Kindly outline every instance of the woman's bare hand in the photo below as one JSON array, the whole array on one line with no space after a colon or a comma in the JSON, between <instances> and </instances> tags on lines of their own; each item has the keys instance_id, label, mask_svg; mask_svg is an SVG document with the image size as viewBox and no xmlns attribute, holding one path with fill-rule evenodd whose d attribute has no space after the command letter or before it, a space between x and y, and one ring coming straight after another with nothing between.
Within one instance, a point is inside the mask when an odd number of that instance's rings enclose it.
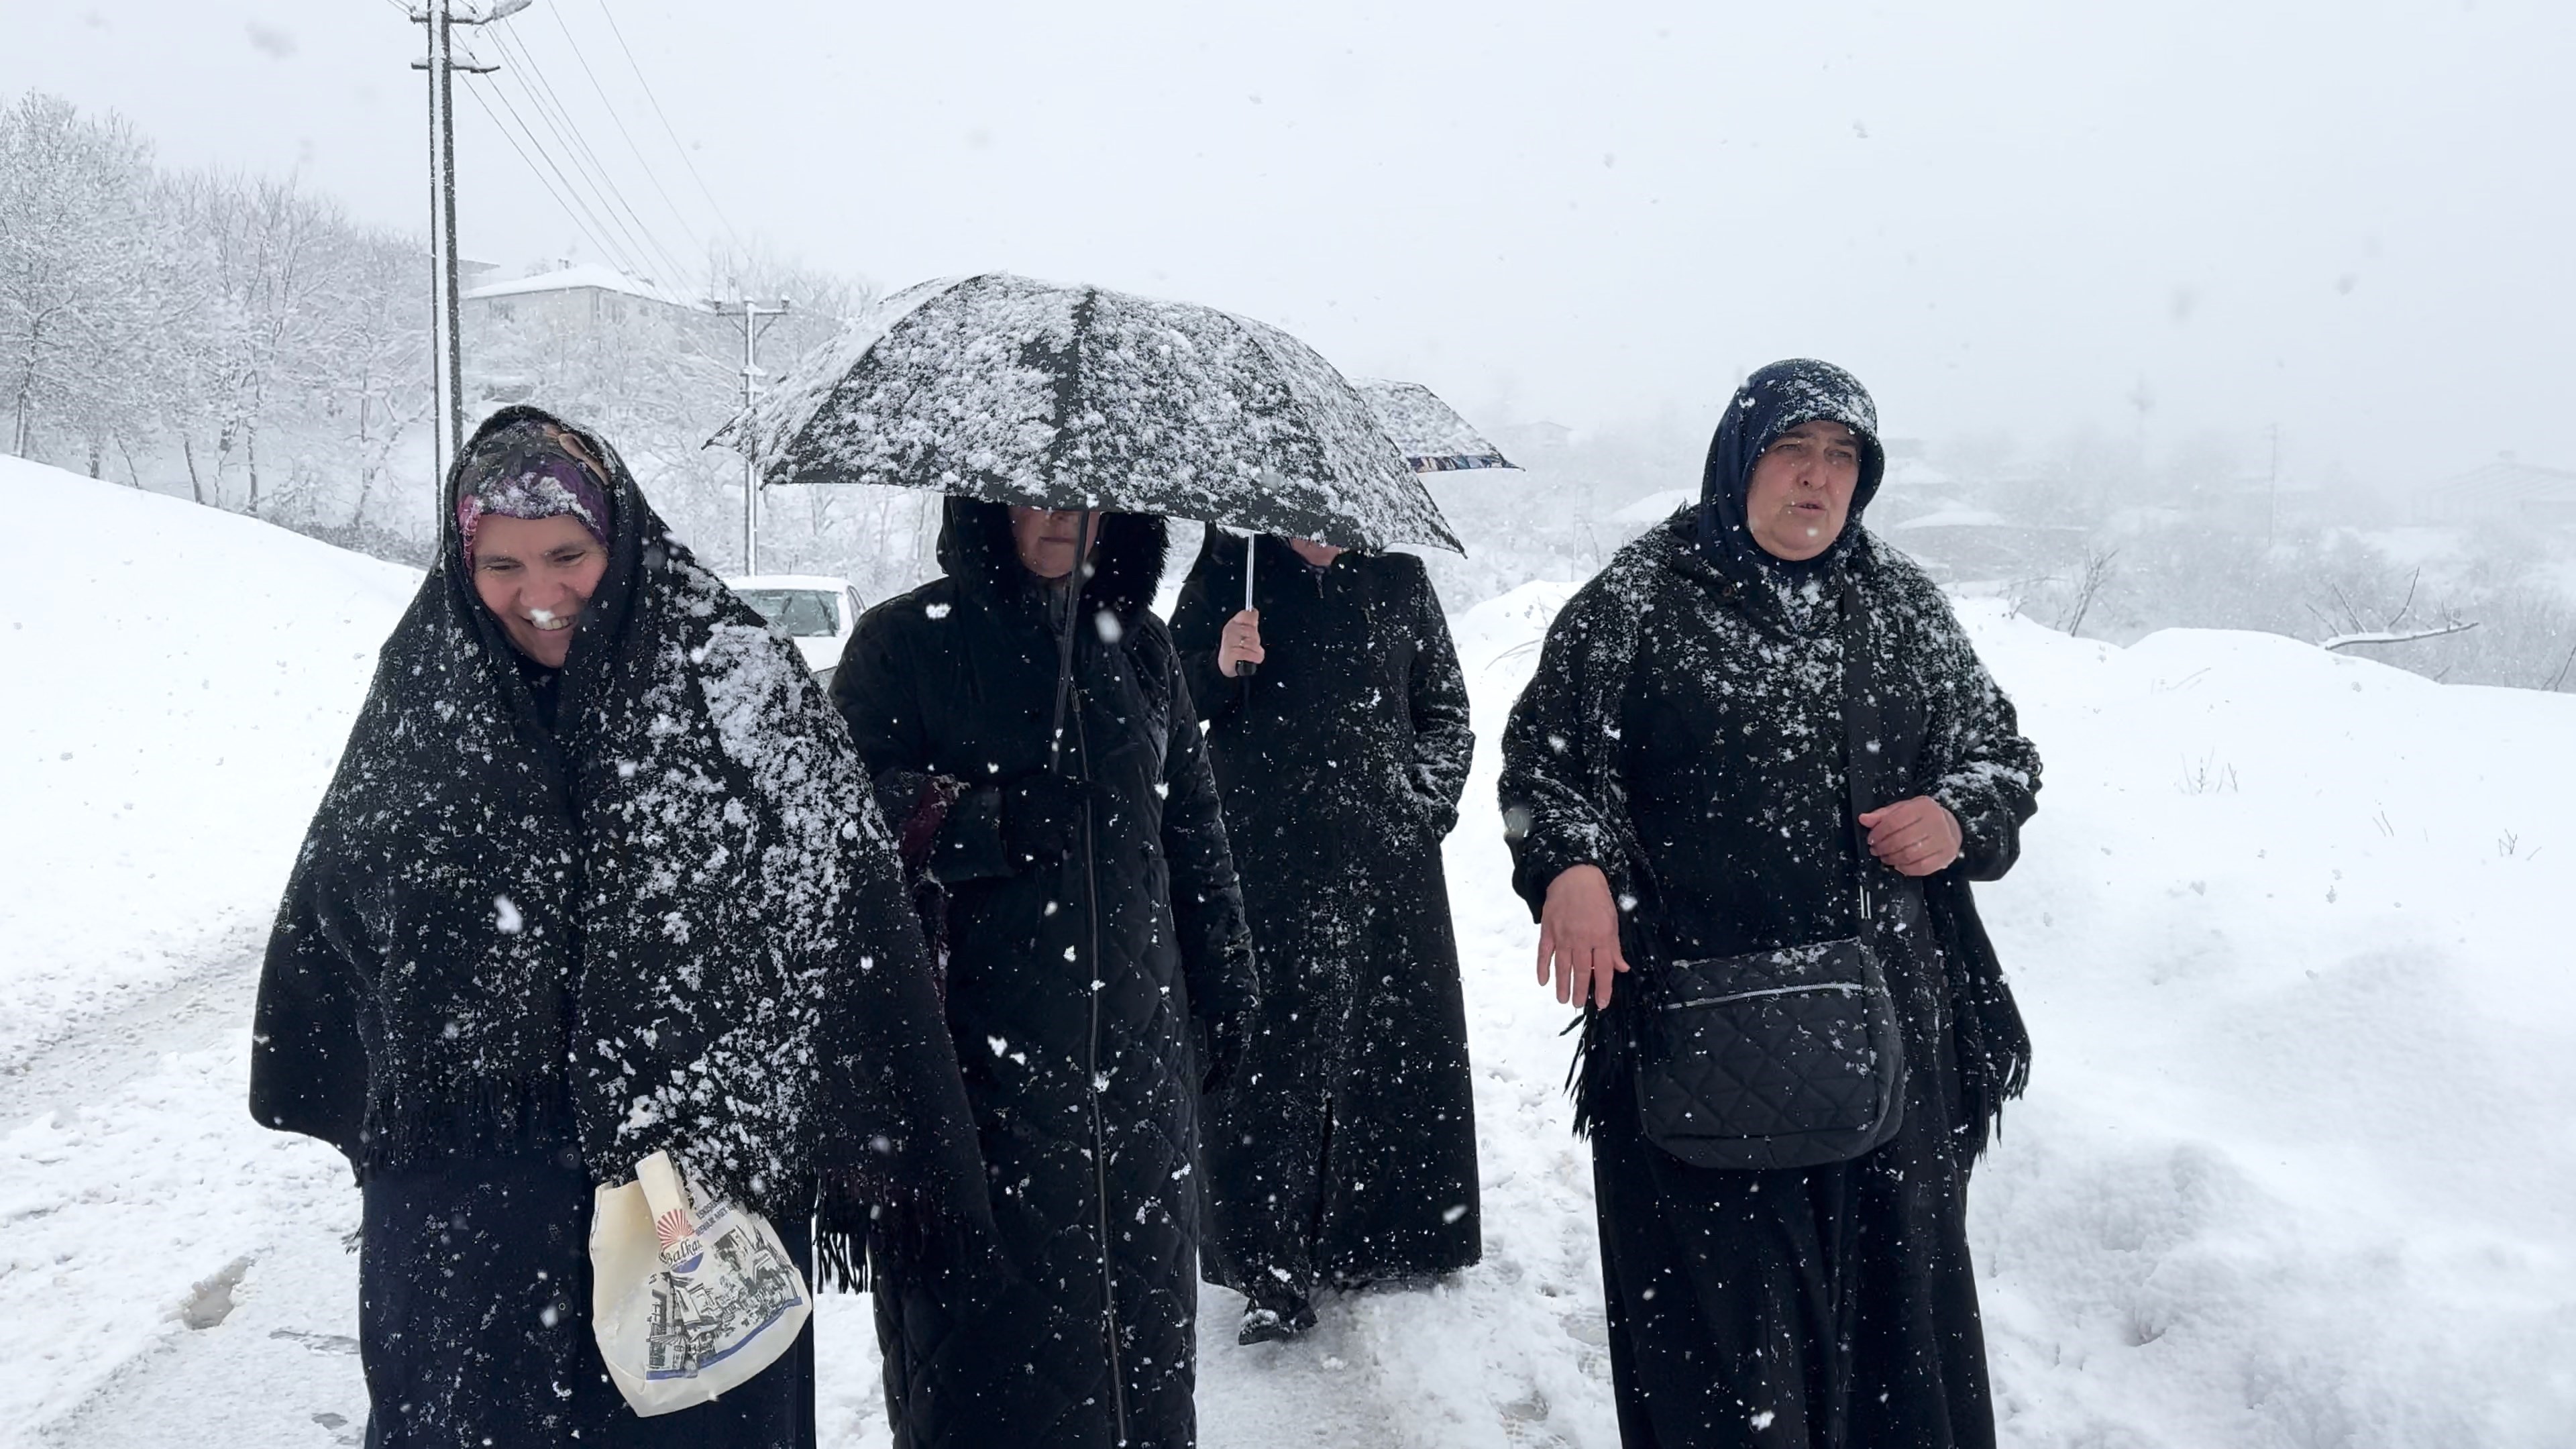
<instances>
[{"instance_id":1,"label":"woman's bare hand","mask_svg":"<svg viewBox=\"0 0 2576 1449\"><path fill-rule=\"evenodd\" d=\"M1858 816L1859 824L1867 830L1870 852L1887 866L1908 877L1924 877L1938 873L1959 858L1964 839L1957 819L1943 806L1929 797L1916 796Z\"/></svg>"},{"instance_id":2,"label":"woman's bare hand","mask_svg":"<svg viewBox=\"0 0 2576 1449\"><path fill-rule=\"evenodd\" d=\"M1567 868L1550 883L1542 908L1536 979L1545 986L1554 970L1556 995L1562 1004L1609 1006L1615 975L1630 970L1620 947L1619 911L1605 874L1596 865L1584 864Z\"/></svg>"},{"instance_id":3,"label":"woman's bare hand","mask_svg":"<svg viewBox=\"0 0 2576 1449\"><path fill-rule=\"evenodd\" d=\"M1221 675L1232 679L1237 673L1237 664L1247 662L1256 666L1264 662L1266 655L1261 643L1258 625L1260 611L1248 609L1239 612L1230 619L1222 631L1218 659Z\"/></svg>"}]
</instances>

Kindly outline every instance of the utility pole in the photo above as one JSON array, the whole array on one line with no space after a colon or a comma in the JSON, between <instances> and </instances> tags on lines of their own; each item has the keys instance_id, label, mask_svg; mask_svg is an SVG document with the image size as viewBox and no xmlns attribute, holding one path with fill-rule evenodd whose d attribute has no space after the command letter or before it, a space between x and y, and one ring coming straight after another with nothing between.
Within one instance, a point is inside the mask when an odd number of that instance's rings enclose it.
<instances>
[{"instance_id":1,"label":"utility pole","mask_svg":"<svg viewBox=\"0 0 2576 1449\"><path fill-rule=\"evenodd\" d=\"M2267 525L2266 546L2267 552L2274 546L2277 523L2277 490L2279 466L2279 426L2276 422L2270 426L2270 461L2267 476Z\"/></svg>"},{"instance_id":2,"label":"utility pole","mask_svg":"<svg viewBox=\"0 0 2576 1449\"><path fill-rule=\"evenodd\" d=\"M770 325L790 311L790 303L784 297L772 305L746 299L729 302L711 298L707 304L716 315L740 318L743 337L743 406L747 411L758 398L760 373L757 363L757 343ZM757 527L759 482L757 458L746 455L744 469L743 524L743 574L757 574Z\"/></svg>"},{"instance_id":3,"label":"utility pole","mask_svg":"<svg viewBox=\"0 0 2576 1449\"><path fill-rule=\"evenodd\" d=\"M500 0L488 14L458 13L452 0L425 0L424 8L410 11L412 21L426 26L427 55L412 66L427 73L429 117L432 271L433 483L439 494L433 517L441 516L452 505L445 495L447 475L462 446L463 412L459 331L459 271L456 244L452 72L489 73L499 68L454 59L452 39L453 26L490 24L527 8L534 0Z\"/></svg>"}]
</instances>

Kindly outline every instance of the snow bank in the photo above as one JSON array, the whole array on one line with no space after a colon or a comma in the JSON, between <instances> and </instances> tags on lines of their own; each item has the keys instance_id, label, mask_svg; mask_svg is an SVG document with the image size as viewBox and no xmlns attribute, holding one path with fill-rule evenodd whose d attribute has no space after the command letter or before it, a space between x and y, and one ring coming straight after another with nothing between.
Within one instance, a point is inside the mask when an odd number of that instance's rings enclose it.
<instances>
[{"instance_id":1,"label":"snow bank","mask_svg":"<svg viewBox=\"0 0 2576 1449\"><path fill-rule=\"evenodd\" d=\"M9 801L10 828L0 833L0 996L0 1070L20 1059L72 1017L108 1009L264 932L310 812L336 761L382 640L418 583L418 572L348 553L255 520L0 456L0 660L12 704L0 717L0 798Z\"/></svg>"},{"instance_id":2,"label":"snow bank","mask_svg":"<svg viewBox=\"0 0 2576 1449\"><path fill-rule=\"evenodd\" d=\"M2566 1444L2576 1419L2575 1000L2563 917L2576 892L2576 782L2558 758L2576 734L2576 698L2447 686L2266 635L2170 631L2123 650L2054 635L1974 600L1959 607L2049 762L2022 867L1981 897L2038 1039L2035 1083L1980 1172L1972 1210L2006 1443L2103 1449L2521 1449ZM353 1362L355 1193L328 1148L257 1131L241 1111L249 961L381 641L416 577L230 516L0 460L0 495L16 519L0 574L0 659L17 705L0 724L0 789L10 803L0 982L23 1006L0 1020L0 1072L38 1040L74 1030L15 1080L0 1153L0 1421L67 1444L352 1442L364 1405ZM1570 584L1534 582L1453 620L1483 744L1447 860L1469 990L1487 1260L1453 1281L1334 1296L1306 1341L1237 1349L1231 1294L1203 1296L1202 1443L1611 1448L1611 1412L1587 1151L1566 1132L1564 1012L1532 980L1533 937L1493 819L1494 740ZM817 1317L824 1444L886 1442L865 1304L835 1297ZM115 1012L185 973L203 986Z\"/></svg>"},{"instance_id":3,"label":"snow bank","mask_svg":"<svg viewBox=\"0 0 2576 1449\"><path fill-rule=\"evenodd\" d=\"M2560 762L2576 733L2576 698L2451 686L2266 634L2167 630L2122 651L2041 631L1973 605L1967 619L2048 759L2048 782L2021 869L1983 898L2039 1043L2033 1090L1981 1180L1974 1211L2003 1411L2027 1444L2563 1445L2576 1414L2576 1129L2576 1025L2564 904L2576 889L2576 785Z\"/></svg>"},{"instance_id":4,"label":"snow bank","mask_svg":"<svg viewBox=\"0 0 2576 1449\"><path fill-rule=\"evenodd\" d=\"M2047 781L2019 870L1980 897L2038 1041L2034 1085L1981 1170L1971 1209L2006 1443L2033 1446L2535 1446L2564 1444L2576 1415L2576 1128L2576 993L2564 914L2576 888L2576 782L2559 762L2576 735L2576 698L2451 686L2272 635L2168 630L2125 650L2064 637L1969 601L1964 619L2047 759ZM1492 832L1462 830L1448 847L1472 994L1493 1262L1452 1291L1469 1311L1424 1301L1389 1346L1432 1403L1554 1401L1545 1428L1572 1444L1615 1444L1599 1389L1574 1374L1599 1314L1585 1170L1566 1150L1557 1008L1532 984L1530 932ZM1474 608L1454 622L1483 740L1493 741L1567 585L1540 583ZM1470 806L1490 809L1494 761L1481 752Z\"/></svg>"}]
</instances>

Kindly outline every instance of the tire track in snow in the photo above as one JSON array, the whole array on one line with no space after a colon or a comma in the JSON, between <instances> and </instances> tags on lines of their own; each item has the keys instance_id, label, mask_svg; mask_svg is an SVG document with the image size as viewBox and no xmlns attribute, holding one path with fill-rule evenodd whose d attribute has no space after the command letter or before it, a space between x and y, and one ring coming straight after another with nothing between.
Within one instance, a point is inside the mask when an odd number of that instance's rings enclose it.
<instances>
[{"instance_id":1,"label":"tire track in snow","mask_svg":"<svg viewBox=\"0 0 2576 1449\"><path fill-rule=\"evenodd\" d=\"M83 1020L0 1075L14 1109L0 1131L0 1357L17 1371L0 1385L0 1416L46 1446L161 1446L192 1441L272 1445L353 1443L364 1416L354 1359L355 1263L340 1246L357 1213L345 1168L328 1148L258 1130L243 1108L255 960L228 955L136 1002Z\"/></svg>"}]
</instances>

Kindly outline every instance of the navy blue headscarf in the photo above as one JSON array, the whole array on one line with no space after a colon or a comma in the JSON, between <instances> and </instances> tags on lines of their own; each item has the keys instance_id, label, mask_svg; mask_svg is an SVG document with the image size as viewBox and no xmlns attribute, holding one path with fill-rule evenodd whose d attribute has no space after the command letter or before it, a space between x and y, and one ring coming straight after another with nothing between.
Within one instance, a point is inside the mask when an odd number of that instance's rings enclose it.
<instances>
[{"instance_id":1,"label":"navy blue headscarf","mask_svg":"<svg viewBox=\"0 0 2576 1449\"><path fill-rule=\"evenodd\" d=\"M1795 583L1831 570L1857 545L1861 515L1882 481L1885 463L1873 399L1859 381L1841 368L1808 358L1774 362L1752 373L1738 388L1715 434L1706 460L1698 518L1701 547L1721 573L1743 585L1766 579L1777 584ZM1762 549L1747 529L1746 499L1756 460L1784 431L1817 419L1848 425L1861 443L1859 479L1842 533L1824 552L1806 561L1782 560Z\"/></svg>"}]
</instances>

